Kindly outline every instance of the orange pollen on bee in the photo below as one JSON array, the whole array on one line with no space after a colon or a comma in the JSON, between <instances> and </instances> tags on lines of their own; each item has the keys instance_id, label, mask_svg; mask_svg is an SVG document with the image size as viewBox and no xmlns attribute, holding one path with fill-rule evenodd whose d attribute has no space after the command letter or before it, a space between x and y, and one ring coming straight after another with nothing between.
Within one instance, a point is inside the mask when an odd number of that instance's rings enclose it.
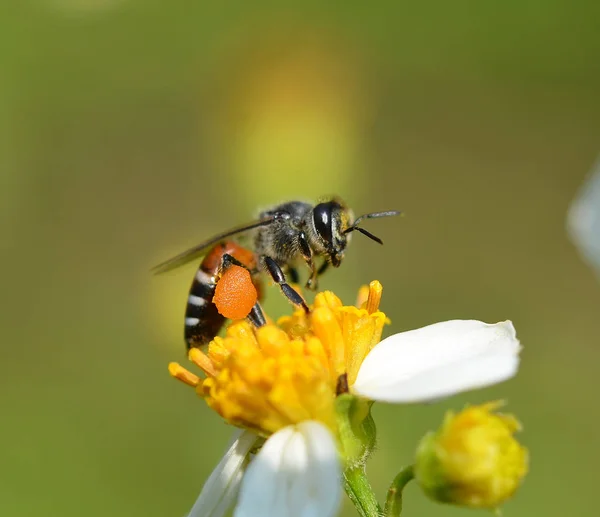
<instances>
[{"instance_id":1,"label":"orange pollen on bee","mask_svg":"<svg viewBox=\"0 0 600 517\"><path fill-rule=\"evenodd\" d=\"M250 312L257 300L258 296L257 291L252 281L251 275L247 269L236 265L231 265L222 275L217 284L215 289L215 293L212 300L220 314L229 319L235 320L244 319Z\"/></svg>"}]
</instances>

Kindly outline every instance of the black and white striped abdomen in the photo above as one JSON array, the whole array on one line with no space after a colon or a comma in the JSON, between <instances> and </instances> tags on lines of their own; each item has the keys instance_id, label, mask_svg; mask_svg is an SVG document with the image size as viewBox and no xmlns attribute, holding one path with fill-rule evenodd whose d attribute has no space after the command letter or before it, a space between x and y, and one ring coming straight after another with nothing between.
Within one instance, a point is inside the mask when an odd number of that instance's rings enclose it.
<instances>
[{"instance_id":1,"label":"black and white striped abdomen","mask_svg":"<svg viewBox=\"0 0 600 517\"><path fill-rule=\"evenodd\" d=\"M215 275L205 271L202 263L200 267L197 271L190 289L186 309L185 316L184 337L188 348L201 346L210 342L218 333L225 322L225 317L219 314L216 306L212 302L216 286L216 280Z\"/></svg>"}]
</instances>

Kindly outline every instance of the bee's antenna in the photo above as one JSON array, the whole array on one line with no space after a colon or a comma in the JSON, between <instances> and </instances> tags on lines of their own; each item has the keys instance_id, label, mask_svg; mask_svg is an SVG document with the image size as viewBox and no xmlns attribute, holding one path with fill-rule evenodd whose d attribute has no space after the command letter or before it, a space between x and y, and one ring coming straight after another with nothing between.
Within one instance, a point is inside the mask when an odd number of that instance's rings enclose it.
<instances>
[{"instance_id":1,"label":"bee's antenna","mask_svg":"<svg viewBox=\"0 0 600 517\"><path fill-rule=\"evenodd\" d=\"M380 244L384 244L382 240L373 234L364 229L359 227L359 223L364 219L378 218L385 217L400 215L403 213L400 211L386 211L384 212L378 212L366 214L359 216L353 223L350 227L344 230L343 234L347 234L353 231L358 231L369 238Z\"/></svg>"},{"instance_id":2,"label":"bee's antenna","mask_svg":"<svg viewBox=\"0 0 600 517\"><path fill-rule=\"evenodd\" d=\"M366 219L386 217L393 216L401 215L402 213L401 211L397 211L393 210L394 211L388 211L365 214L360 216L353 222L352 227L357 227L362 219Z\"/></svg>"}]
</instances>

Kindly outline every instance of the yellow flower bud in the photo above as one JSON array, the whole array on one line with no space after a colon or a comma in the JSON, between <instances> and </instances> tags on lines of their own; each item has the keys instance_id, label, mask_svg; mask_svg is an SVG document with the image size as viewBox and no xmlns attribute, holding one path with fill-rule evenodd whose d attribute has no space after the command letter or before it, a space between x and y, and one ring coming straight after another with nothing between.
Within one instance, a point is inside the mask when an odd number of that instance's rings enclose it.
<instances>
[{"instance_id":1,"label":"yellow flower bud","mask_svg":"<svg viewBox=\"0 0 600 517\"><path fill-rule=\"evenodd\" d=\"M421 441L417 450L415 468L415 477L427 496L439 502L475 508L496 508L512 496L520 484L528 469L528 451L512 435L521 428L520 424L514 416L493 413L502 403L492 402L479 406L468 407L458 414L448 413L440 429L436 432L427 434Z\"/></svg>"}]
</instances>

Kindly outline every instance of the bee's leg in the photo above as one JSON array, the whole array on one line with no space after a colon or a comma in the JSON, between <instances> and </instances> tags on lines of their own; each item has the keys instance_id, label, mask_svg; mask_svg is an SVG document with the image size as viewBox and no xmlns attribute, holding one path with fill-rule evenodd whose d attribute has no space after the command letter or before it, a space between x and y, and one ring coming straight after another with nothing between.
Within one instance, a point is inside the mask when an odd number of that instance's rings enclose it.
<instances>
[{"instance_id":1,"label":"bee's leg","mask_svg":"<svg viewBox=\"0 0 600 517\"><path fill-rule=\"evenodd\" d=\"M313 267L311 267L311 274L306 284L306 288L312 291L316 291L318 288L318 282L316 269Z\"/></svg>"},{"instance_id":2,"label":"bee's leg","mask_svg":"<svg viewBox=\"0 0 600 517\"><path fill-rule=\"evenodd\" d=\"M324 261L322 265L319 268L317 272L317 276L319 276L323 274L328 268L330 265L331 264L327 261Z\"/></svg>"},{"instance_id":3,"label":"bee's leg","mask_svg":"<svg viewBox=\"0 0 600 517\"><path fill-rule=\"evenodd\" d=\"M326 261L323 262L319 268L314 267L312 260L309 266L311 269L311 276L307 282L307 286L306 287L314 291L318 290L318 277L325 272L328 268L330 264Z\"/></svg>"},{"instance_id":4,"label":"bee's leg","mask_svg":"<svg viewBox=\"0 0 600 517\"><path fill-rule=\"evenodd\" d=\"M314 267L311 261L310 265L311 269L311 276L308 281L306 287L314 291L318 290L318 279L328 268L330 264L326 261L324 261L319 268Z\"/></svg>"},{"instance_id":5,"label":"bee's leg","mask_svg":"<svg viewBox=\"0 0 600 517\"><path fill-rule=\"evenodd\" d=\"M288 274L290 278L291 284L295 284L299 283L299 274L297 268L291 266L288 270Z\"/></svg>"},{"instance_id":6,"label":"bee's leg","mask_svg":"<svg viewBox=\"0 0 600 517\"><path fill-rule=\"evenodd\" d=\"M247 317L248 320L253 326L257 328L261 327L266 324L266 319L263 312L261 307L258 301L257 301L251 310Z\"/></svg>"},{"instance_id":7,"label":"bee's leg","mask_svg":"<svg viewBox=\"0 0 600 517\"><path fill-rule=\"evenodd\" d=\"M318 274L315 268L313 260L313 254L308 241L304 232L301 232L299 236L299 242L302 255L307 265L310 270L310 275L306 283L306 288L316 292L318 283L317 278Z\"/></svg>"},{"instance_id":8,"label":"bee's leg","mask_svg":"<svg viewBox=\"0 0 600 517\"><path fill-rule=\"evenodd\" d=\"M252 276L259 272L259 268L255 268L251 269L231 255L226 253L222 257L221 263L220 270L221 275L225 271L232 265L236 265L245 269L249 271Z\"/></svg>"},{"instance_id":9,"label":"bee's leg","mask_svg":"<svg viewBox=\"0 0 600 517\"><path fill-rule=\"evenodd\" d=\"M306 303L300 294L291 287L287 282L284 274L280 266L270 257L266 256L263 259L269 274L275 283L279 285L284 295L293 304L302 307L306 313L309 313L310 311Z\"/></svg>"},{"instance_id":10,"label":"bee's leg","mask_svg":"<svg viewBox=\"0 0 600 517\"><path fill-rule=\"evenodd\" d=\"M225 253L222 258L220 268L220 273L222 273L228 269L231 265L235 265L243 268L251 272L248 267L239 261L231 255L227 253Z\"/></svg>"}]
</instances>

